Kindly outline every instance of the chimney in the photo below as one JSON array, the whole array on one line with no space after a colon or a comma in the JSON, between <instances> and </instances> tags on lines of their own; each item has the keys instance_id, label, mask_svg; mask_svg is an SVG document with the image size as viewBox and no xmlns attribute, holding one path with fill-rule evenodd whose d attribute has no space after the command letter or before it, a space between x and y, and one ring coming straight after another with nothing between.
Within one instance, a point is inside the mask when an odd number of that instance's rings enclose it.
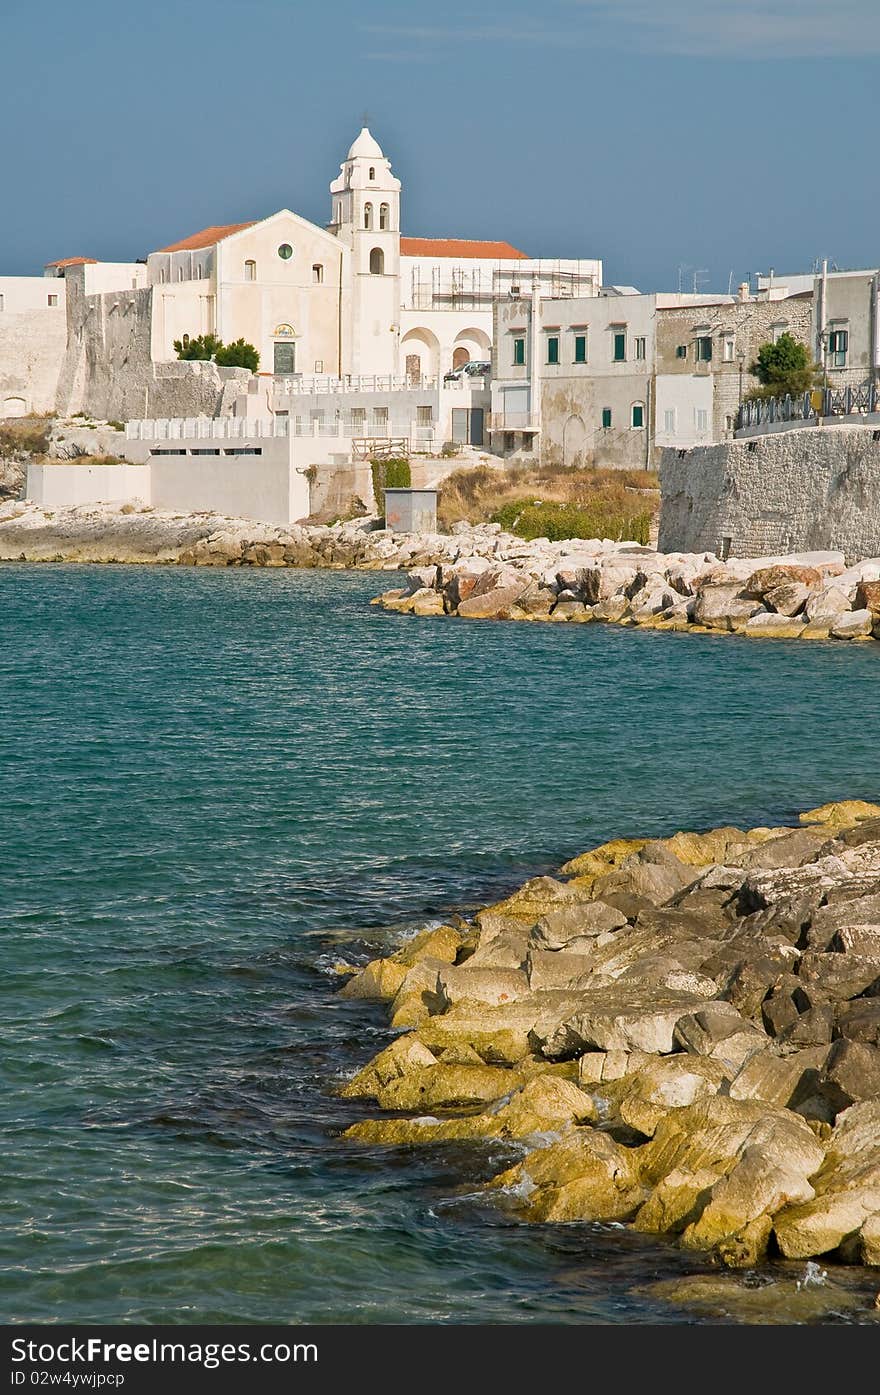
<instances>
[{"instance_id":1,"label":"chimney","mask_svg":"<svg viewBox=\"0 0 880 1395\"><path fill-rule=\"evenodd\" d=\"M742 282L738 289L738 297L741 302L747 302L750 298L750 287L749 282Z\"/></svg>"}]
</instances>

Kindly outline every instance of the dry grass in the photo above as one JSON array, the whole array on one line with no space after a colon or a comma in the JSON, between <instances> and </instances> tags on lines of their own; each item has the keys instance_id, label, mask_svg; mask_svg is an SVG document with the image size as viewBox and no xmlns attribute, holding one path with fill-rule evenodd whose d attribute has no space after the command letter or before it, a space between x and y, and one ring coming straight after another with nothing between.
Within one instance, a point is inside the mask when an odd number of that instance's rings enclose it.
<instances>
[{"instance_id":1,"label":"dry grass","mask_svg":"<svg viewBox=\"0 0 880 1395\"><path fill-rule=\"evenodd\" d=\"M23 456L44 456L49 447L49 435L55 414L35 415L17 418L7 418L0 421L0 456L19 458Z\"/></svg>"},{"instance_id":2,"label":"dry grass","mask_svg":"<svg viewBox=\"0 0 880 1395\"><path fill-rule=\"evenodd\" d=\"M442 482L438 504L438 521L445 530L458 521L479 522L499 521L518 532L517 520L526 507L534 517L534 505L568 506L539 513L551 520L555 514L570 521L581 515L592 531L608 537L633 534L626 525L651 528L659 509L659 481L656 473L640 470L586 469L556 466L515 466L505 469L484 465L455 472Z\"/></svg>"}]
</instances>

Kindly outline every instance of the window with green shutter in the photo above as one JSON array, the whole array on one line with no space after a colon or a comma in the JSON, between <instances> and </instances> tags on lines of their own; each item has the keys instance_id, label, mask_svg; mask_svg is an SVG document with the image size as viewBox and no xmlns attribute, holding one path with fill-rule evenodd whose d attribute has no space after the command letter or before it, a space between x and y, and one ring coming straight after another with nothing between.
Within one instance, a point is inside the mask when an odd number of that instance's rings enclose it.
<instances>
[{"instance_id":1,"label":"window with green shutter","mask_svg":"<svg viewBox=\"0 0 880 1395\"><path fill-rule=\"evenodd\" d=\"M711 336L698 336L695 342L696 358L697 362L708 362L712 360L712 340Z\"/></svg>"},{"instance_id":2,"label":"window with green shutter","mask_svg":"<svg viewBox=\"0 0 880 1395\"><path fill-rule=\"evenodd\" d=\"M615 332L613 340L613 361L618 362L625 361L626 357L626 336L625 332Z\"/></svg>"},{"instance_id":3,"label":"window with green shutter","mask_svg":"<svg viewBox=\"0 0 880 1395\"><path fill-rule=\"evenodd\" d=\"M513 363L520 366L525 364L525 339L517 337L513 341Z\"/></svg>"},{"instance_id":4,"label":"window with green shutter","mask_svg":"<svg viewBox=\"0 0 880 1395\"><path fill-rule=\"evenodd\" d=\"M631 425L633 429L640 429L644 427L644 405L640 403L633 403L631 413Z\"/></svg>"},{"instance_id":5,"label":"window with green shutter","mask_svg":"<svg viewBox=\"0 0 880 1395\"><path fill-rule=\"evenodd\" d=\"M547 360L548 364L559 364L559 340L558 336L550 336L547 340Z\"/></svg>"},{"instance_id":6,"label":"window with green shutter","mask_svg":"<svg viewBox=\"0 0 880 1395\"><path fill-rule=\"evenodd\" d=\"M610 408L603 408L602 413L602 427L607 429L611 427L612 421L612 412Z\"/></svg>"},{"instance_id":7,"label":"window with green shutter","mask_svg":"<svg viewBox=\"0 0 880 1395\"><path fill-rule=\"evenodd\" d=\"M575 336L574 344L574 363L587 363L587 336L583 334Z\"/></svg>"}]
</instances>

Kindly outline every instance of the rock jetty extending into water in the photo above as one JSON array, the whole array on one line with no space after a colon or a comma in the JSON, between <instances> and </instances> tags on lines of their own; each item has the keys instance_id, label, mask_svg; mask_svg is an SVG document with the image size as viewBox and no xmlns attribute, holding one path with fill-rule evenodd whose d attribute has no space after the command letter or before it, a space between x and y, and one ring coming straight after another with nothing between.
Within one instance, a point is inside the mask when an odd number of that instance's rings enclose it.
<instances>
[{"instance_id":1,"label":"rock jetty extending into water","mask_svg":"<svg viewBox=\"0 0 880 1395\"><path fill-rule=\"evenodd\" d=\"M383 593L376 602L386 609L419 616L444 615L481 619L579 623L598 621L663 631L729 631L756 638L861 640L880 637L880 559L869 559L847 567L843 553L831 552L722 561L712 554L664 554L632 544L593 540L552 544L544 540L529 544L507 536L493 557L474 552L450 562L410 568L406 586Z\"/></svg>"},{"instance_id":2,"label":"rock jetty extending into water","mask_svg":"<svg viewBox=\"0 0 880 1395\"><path fill-rule=\"evenodd\" d=\"M340 1089L343 1096L372 1099L383 1113L352 1124L345 1137L369 1145L435 1145L451 1141L507 1141L520 1154L506 1170L485 1180L489 1193L523 1220L538 1222L621 1222L715 1256L730 1268L749 1267L769 1255L880 1266L880 806L850 800L806 812L797 827L722 828L659 839L617 839L576 857L554 877L538 877L469 920L427 929L391 955L357 970L341 990L345 997L387 1001L396 1038Z\"/></svg>"}]
</instances>

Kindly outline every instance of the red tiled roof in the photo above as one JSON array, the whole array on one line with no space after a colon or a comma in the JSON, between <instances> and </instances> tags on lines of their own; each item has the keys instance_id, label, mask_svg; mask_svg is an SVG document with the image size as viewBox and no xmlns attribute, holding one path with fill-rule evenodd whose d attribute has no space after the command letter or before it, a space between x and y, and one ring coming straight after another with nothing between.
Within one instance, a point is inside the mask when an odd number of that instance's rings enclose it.
<instances>
[{"instance_id":1,"label":"red tiled roof","mask_svg":"<svg viewBox=\"0 0 880 1395\"><path fill-rule=\"evenodd\" d=\"M255 225L256 220L228 225L217 225L211 226L156 251L166 253L189 250L195 250L212 246L224 239L242 230Z\"/></svg>"},{"instance_id":2,"label":"red tiled roof","mask_svg":"<svg viewBox=\"0 0 880 1395\"><path fill-rule=\"evenodd\" d=\"M97 259L81 256L77 256L45 263L46 269L52 268L61 269L77 265L92 264L97 264Z\"/></svg>"},{"instance_id":3,"label":"red tiled roof","mask_svg":"<svg viewBox=\"0 0 880 1395\"><path fill-rule=\"evenodd\" d=\"M483 241L477 240L400 237L400 253L405 256L480 259L495 260L526 260L526 255L505 241Z\"/></svg>"}]
</instances>

